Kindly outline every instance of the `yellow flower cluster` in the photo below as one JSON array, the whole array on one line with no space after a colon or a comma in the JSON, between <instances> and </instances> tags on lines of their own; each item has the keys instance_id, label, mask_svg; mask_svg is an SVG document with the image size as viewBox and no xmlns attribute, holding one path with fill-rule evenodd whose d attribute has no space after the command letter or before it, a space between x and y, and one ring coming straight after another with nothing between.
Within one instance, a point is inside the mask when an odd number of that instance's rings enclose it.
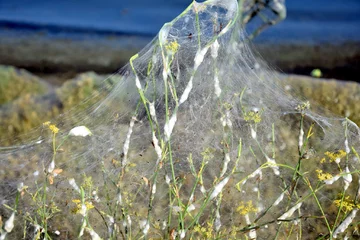
<instances>
[{"instance_id":1,"label":"yellow flower cluster","mask_svg":"<svg viewBox=\"0 0 360 240\"><path fill-rule=\"evenodd\" d=\"M226 101L223 105L225 109L230 110L231 110L233 106L229 103L227 102Z\"/></svg>"},{"instance_id":2,"label":"yellow flower cluster","mask_svg":"<svg viewBox=\"0 0 360 240\"><path fill-rule=\"evenodd\" d=\"M333 176L329 173L323 172L323 170L319 169L316 170L318 178L321 182L322 181L327 180L333 178Z\"/></svg>"},{"instance_id":3,"label":"yellow flower cluster","mask_svg":"<svg viewBox=\"0 0 360 240\"><path fill-rule=\"evenodd\" d=\"M305 102L299 105L295 108L297 111L301 111L302 112L307 109L310 109L310 102L308 101L306 102Z\"/></svg>"},{"instance_id":4,"label":"yellow flower cluster","mask_svg":"<svg viewBox=\"0 0 360 240\"><path fill-rule=\"evenodd\" d=\"M77 205L70 211L75 214L80 213L80 212L82 208L82 204L80 199L74 199L71 201ZM89 210L95 207L93 205L91 202L85 201L85 205L87 210Z\"/></svg>"},{"instance_id":5,"label":"yellow flower cluster","mask_svg":"<svg viewBox=\"0 0 360 240\"><path fill-rule=\"evenodd\" d=\"M245 121L248 122L258 123L261 122L261 114L259 112L249 111L250 112L246 112L244 118Z\"/></svg>"},{"instance_id":6,"label":"yellow flower cluster","mask_svg":"<svg viewBox=\"0 0 360 240\"><path fill-rule=\"evenodd\" d=\"M202 235L207 239L211 239L213 235L213 224L208 222L207 225L208 225L206 229L206 227L202 227L198 225L197 224L194 228L194 232L196 232Z\"/></svg>"},{"instance_id":7,"label":"yellow flower cluster","mask_svg":"<svg viewBox=\"0 0 360 240\"><path fill-rule=\"evenodd\" d=\"M233 226L232 227L230 233L231 239L236 239L237 233L240 229L239 227Z\"/></svg>"},{"instance_id":8,"label":"yellow flower cluster","mask_svg":"<svg viewBox=\"0 0 360 240\"><path fill-rule=\"evenodd\" d=\"M59 132L59 128L57 128L55 124L51 124L51 122L49 121L45 122L44 121L43 126L49 127L48 128L55 134L57 134Z\"/></svg>"},{"instance_id":9,"label":"yellow flower cluster","mask_svg":"<svg viewBox=\"0 0 360 240\"><path fill-rule=\"evenodd\" d=\"M49 128L54 134L58 133L59 131L59 129L55 126L57 125L50 125Z\"/></svg>"},{"instance_id":10,"label":"yellow flower cluster","mask_svg":"<svg viewBox=\"0 0 360 240\"><path fill-rule=\"evenodd\" d=\"M176 53L178 50L180 46L177 41L173 41L169 43L168 43L165 47L167 51L169 51L173 53Z\"/></svg>"},{"instance_id":11,"label":"yellow flower cluster","mask_svg":"<svg viewBox=\"0 0 360 240\"><path fill-rule=\"evenodd\" d=\"M82 185L81 185L84 190L90 192L92 191L93 185L92 177L91 176L87 177L84 173L83 177L83 181Z\"/></svg>"},{"instance_id":12,"label":"yellow flower cluster","mask_svg":"<svg viewBox=\"0 0 360 240\"><path fill-rule=\"evenodd\" d=\"M327 155L328 161L329 162L338 162L339 160L347 155L345 151L343 150L339 150L334 152L328 152L330 151L325 152L326 157ZM322 163L326 163L326 158L323 158L319 161Z\"/></svg>"},{"instance_id":13,"label":"yellow flower cluster","mask_svg":"<svg viewBox=\"0 0 360 240\"><path fill-rule=\"evenodd\" d=\"M360 203L355 204L355 201L350 198L350 196L348 196L343 199L344 200L338 199L333 201L335 205L339 208L342 207L342 209L341 210L345 212L345 213L353 210L354 209L360 209Z\"/></svg>"},{"instance_id":14,"label":"yellow flower cluster","mask_svg":"<svg viewBox=\"0 0 360 240\"><path fill-rule=\"evenodd\" d=\"M201 154L202 155L204 160L206 161L211 160L214 156L215 149L210 148L206 148Z\"/></svg>"},{"instance_id":15,"label":"yellow flower cluster","mask_svg":"<svg viewBox=\"0 0 360 240\"><path fill-rule=\"evenodd\" d=\"M243 202L240 202L240 204L237 209L236 211L240 213L242 215L247 215L247 214L252 212L256 213L258 210L258 209L254 207L251 200L245 203Z\"/></svg>"}]
</instances>

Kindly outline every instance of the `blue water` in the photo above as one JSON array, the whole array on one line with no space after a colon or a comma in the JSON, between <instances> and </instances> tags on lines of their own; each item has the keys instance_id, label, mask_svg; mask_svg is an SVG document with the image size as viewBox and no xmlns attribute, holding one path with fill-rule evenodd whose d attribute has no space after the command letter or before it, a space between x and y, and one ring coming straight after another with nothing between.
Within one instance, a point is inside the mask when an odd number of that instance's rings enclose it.
<instances>
[{"instance_id":1,"label":"blue water","mask_svg":"<svg viewBox=\"0 0 360 240\"><path fill-rule=\"evenodd\" d=\"M0 32L12 30L30 31L45 30L54 33L73 32L71 33L92 32L99 34L133 34L141 36L154 36L165 22L170 21L184 10L192 0L69 0L0 0ZM287 0L288 15L286 20L264 32L257 41L308 41L323 42L360 41L360 0Z\"/></svg>"}]
</instances>

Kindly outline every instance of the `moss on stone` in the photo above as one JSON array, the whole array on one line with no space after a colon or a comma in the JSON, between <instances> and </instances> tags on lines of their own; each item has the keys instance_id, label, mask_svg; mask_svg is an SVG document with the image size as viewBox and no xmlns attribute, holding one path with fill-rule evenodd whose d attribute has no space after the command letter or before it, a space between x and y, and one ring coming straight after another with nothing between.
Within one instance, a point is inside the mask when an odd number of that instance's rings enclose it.
<instances>
[{"instance_id":1,"label":"moss on stone","mask_svg":"<svg viewBox=\"0 0 360 240\"><path fill-rule=\"evenodd\" d=\"M358 103L360 99L360 84L353 82L347 82L330 79L318 79L307 77L292 75L286 75L281 82L284 87L289 94L297 96L301 96L305 99L309 100L314 107L321 108L322 112L348 118L360 126L360 106ZM287 88L284 86L291 86Z\"/></svg>"},{"instance_id":2,"label":"moss on stone","mask_svg":"<svg viewBox=\"0 0 360 240\"><path fill-rule=\"evenodd\" d=\"M67 116L73 122L80 121L80 115L76 114L87 109L94 104L98 102L108 94L106 84L101 84L104 77L91 72L78 75L77 77L66 82L60 87L54 90L49 91L45 94L34 95L32 94L25 94L13 101L6 104L0 105L0 145L11 145L17 142L25 142L31 138L28 134L31 130L42 125L43 122L56 118L62 113L72 110L72 113Z\"/></svg>"},{"instance_id":3,"label":"moss on stone","mask_svg":"<svg viewBox=\"0 0 360 240\"><path fill-rule=\"evenodd\" d=\"M32 94L37 95L46 93L49 89L49 85L44 81L37 77L22 69L18 69L10 66L0 66L0 105L6 103L10 102L26 94Z\"/></svg>"}]
</instances>

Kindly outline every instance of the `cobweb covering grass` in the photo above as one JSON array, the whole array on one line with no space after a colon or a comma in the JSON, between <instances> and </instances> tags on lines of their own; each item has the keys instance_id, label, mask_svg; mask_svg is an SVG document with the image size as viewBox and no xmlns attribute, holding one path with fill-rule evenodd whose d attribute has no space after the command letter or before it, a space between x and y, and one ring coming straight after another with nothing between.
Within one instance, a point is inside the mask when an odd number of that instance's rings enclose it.
<instances>
[{"instance_id":1,"label":"cobweb covering grass","mask_svg":"<svg viewBox=\"0 0 360 240\"><path fill-rule=\"evenodd\" d=\"M284 239L330 239L358 234L359 215L359 128L348 119L322 115L321 110L312 111L311 103L287 96L277 83L276 74L261 65L252 52L243 30L238 3L234 0L211 0L201 3L193 2L182 14L162 28L157 37L112 78L104 80L104 89L82 105L50 122L46 122L31 134L28 144L0 149L1 187L1 239L73 239L79 237L98 239ZM100 95L107 95L101 102L91 102Z\"/></svg>"}]
</instances>

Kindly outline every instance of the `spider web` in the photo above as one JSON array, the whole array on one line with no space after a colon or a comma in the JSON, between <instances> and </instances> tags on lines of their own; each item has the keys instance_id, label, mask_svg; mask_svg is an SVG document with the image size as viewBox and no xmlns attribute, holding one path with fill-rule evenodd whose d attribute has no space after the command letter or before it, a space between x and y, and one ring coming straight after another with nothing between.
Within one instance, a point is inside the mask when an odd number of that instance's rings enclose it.
<instances>
[{"instance_id":1,"label":"spider web","mask_svg":"<svg viewBox=\"0 0 360 240\"><path fill-rule=\"evenodd\" d=\"M76 237L76 226L82 225L81 216L71 214L70 204L73 199L87 198L99 211L89 212L92 229L105 238L117 231L126 236L130 224L135 236L152 235L169 229L159 230L154 223L145 231L147 223L164 222L179 231L189 229L195 225L182 226L177 219L179 203L174 200L175 185L179 190L180 199L185 203L190 202L197 210L206 200L210 210L206 210L196 224L203 225L210 219L217 218L219 229L229 229L237 222L244 227L253 222L258 227L241 232L264 239L286 231L279 229L280 220L292 219L303 222L296 227L305 232L317 225L316 234L326 231L327 227L308 187L295 170L301 171L302 177L314 185L319 184L323 186L316 192L331 222L336 222L333 201L340 193L358 198L358 173L359 128L348 119L327 115L316 105L298 97L289 96L279 85L279 76L266 66L255 56L243 27L243 21L237 0L210 0L202 3L193 2L185 11L172 21L163 26L156 38L130 60L129 64L104 81L102 89L85 102L29 134L29 143L0 149L0 166L1 170L0 199L4 205L13 206L15 195L23 190L21 183L28 186L27 192L35 192L47 181L48 194L62 212L53 215L48 231L70 232L69 238ZM35 216L40 208L30 198L26 201L20 200L16 216ZM251 202L257 210L257 214L240 216L238 204ZM70 133L75 126L86 126L93 134L82 138ZM316 170L329 173L335 176L331 184L320 180ZM30 235L40 228L29 219L25 229ZM0 213L8 216L11 212L8 207L1 206ZM48 127L55 124L59 131L56 135ZM215 191L224 188L221 201ZM203 168L202 179L197 179L197 173ZM85 193L78 192L80 185L85 189ZM104 95L99 102L90 101ZM305 221L301 221L303 216L310 217ZM15 231L8 236L18 236ZM91 176L91 183L84 181ZM169 216L176 220L168 222Z\"/></svg>"}]
</instances>

